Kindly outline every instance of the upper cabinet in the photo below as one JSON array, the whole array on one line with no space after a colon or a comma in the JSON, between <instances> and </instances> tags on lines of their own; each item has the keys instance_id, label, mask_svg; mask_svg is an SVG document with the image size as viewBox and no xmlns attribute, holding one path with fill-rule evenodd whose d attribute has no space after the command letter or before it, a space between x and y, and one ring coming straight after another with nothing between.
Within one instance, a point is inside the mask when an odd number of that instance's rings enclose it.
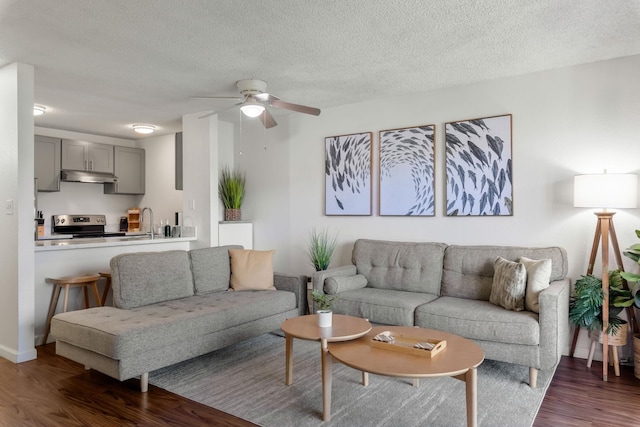
<instances>
[{"instance_id":1,"label":"upper cabinet","mask_svg":"<svg viewBox=\"0 0 640 427\"><path fill-rule=\"evenodd\" d=\"M37 181L37 191L48 192L60 191L61 150L61 139L37 135L35 136L34 163L34 174Z\"/></svg>"},{"instance_id":2,"label":"upper cabinet","mask_svg":"<svg viewBox=\"0 0 640 427\"><path fill-rule=\"evenodd\" d=\"M76 140L62 139L62 169L67 170L75 170L114 173L114 147L111 145Z\"/></svg>"},{"instance_id":3,"label":"upper cabinet","mask_svg":"<svg viewBox=\"0 0 640 427\"><path fill-rule=\"evenodd\" d=\"M109 194L145 194L145 153L144 149L126 147L122 146L115 146L115 175L117 178L117 183L104 183L104 193Z\"/></svg>"}]
</instances>

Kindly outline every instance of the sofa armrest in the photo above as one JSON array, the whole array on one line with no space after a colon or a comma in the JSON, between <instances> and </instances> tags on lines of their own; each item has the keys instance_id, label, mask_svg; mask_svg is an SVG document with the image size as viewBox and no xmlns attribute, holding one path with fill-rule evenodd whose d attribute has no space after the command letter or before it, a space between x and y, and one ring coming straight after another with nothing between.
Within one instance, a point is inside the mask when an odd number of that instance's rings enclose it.
<instances>
[{"instance_id":1,"label":"sofa armrest","mask_svg":"<svg viewBox=\"0 0 640 427\"><path fill-rule=\"evenodd\" d=\"M306 314L307 308L307 287L308 277L304 275L292 275L276 272L274 275L274 285L277 290L281 290L293 292L296 297L296 302L300 316Z\"/></svg>"},{"instance_id":2,"label":"sofa armrest","mask_svg":"<svg viewBox=\"0 0 640 427\"><path fill-rule=\"evenodd\" d=\"M324 285L325 279L330 277L347 276L355 276L357 272L355 265L346 265L348 266L343 266L315 272L312 276L313 289L324 293ZM316 309L314 301L312 309L312 312L315 313Z\"/></svg>"},{"instance_id":3,"label":"sofa armrest","mask_svg":"<svg viewBox=\"0 0 640 427\"><path fill-rule=\"evenodd\" d=\"M551 282L549 287L539 294L539 306L540 310L539 314L540 336L540 364L541 369L547 369L551 368L557 364L568 342L570 330L569 319L569 315L570 279L566 278L561 280Z\"/></svg>"}]
</instances>

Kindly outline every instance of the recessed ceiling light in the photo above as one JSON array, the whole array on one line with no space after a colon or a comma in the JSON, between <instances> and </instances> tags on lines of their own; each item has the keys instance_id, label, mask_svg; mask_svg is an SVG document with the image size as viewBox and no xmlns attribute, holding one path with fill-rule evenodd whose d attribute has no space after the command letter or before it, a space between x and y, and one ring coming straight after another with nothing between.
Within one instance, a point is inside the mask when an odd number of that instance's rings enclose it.
<instances>
[{"instance_id":1,"label":"recessed ceiling light","mask_svg":"<svg viewBox=\"0 0 640 427\"><path fill-rule=\"evenodd\" d=\"M33 110L33 115L35 116L39 116L45 114L45 112L46 108L44 106L40 105L34 105Z\"/></svg>"},{"instance_id":2,"label":"recessed ceiling light","mask_svg":"<svg viewBox=\"0 0 640 427\"><path fill-rule=\"evenodd\" d=\"M149 134L154 132L156 128L156 127L152 125L140 124L134 124L133 127L134 131L141 134Z\"/></svg>"}]
</instances>

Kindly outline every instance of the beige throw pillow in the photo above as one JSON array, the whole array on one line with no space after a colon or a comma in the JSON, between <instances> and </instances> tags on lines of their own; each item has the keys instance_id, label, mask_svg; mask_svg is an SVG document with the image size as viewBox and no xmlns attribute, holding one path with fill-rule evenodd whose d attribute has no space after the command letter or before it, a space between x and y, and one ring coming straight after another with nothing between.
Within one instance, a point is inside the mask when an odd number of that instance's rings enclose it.
<instances>
[{"instance_id":1,"label":"beige throw pillow","mask_svg":"<svg viewBox=\"0 0 640 427\"><path fill-rule=\"evenodd\" d=\"M494 274L490 298L490 303L501 306L509 310L520 311L524 310L524 304L526 285L526 271L525 266L521 263L512 262L499 256L494 263Z\"/></svg>"},{"instance_id":2,"label":"beige throw pillow","mask_svg":"<svg viewBox=\"0 0 640 427\"><path fill-rule=\"evenodd\" d=\"M275 250L264 251L237 249L229 249L229 253L231 260L231 269L230 284L232 289L237 291L244 290L275 290L274 284L273 257Z\"/></svg>"},{"instance_id":3,"label":"beige throw pillow","mask_svg":"<svg viewBox=\"0 0 640 427\"><path fill-rule=\"evenodd\" d=\"M527 282L525 298L525 308L530 311L537 313L539 313L539 293L549 286L552 269L552 264L551 259L535 260L524 257L520 257L520 261L525 267L527 274Z\"/></svg>"}]
</instances>

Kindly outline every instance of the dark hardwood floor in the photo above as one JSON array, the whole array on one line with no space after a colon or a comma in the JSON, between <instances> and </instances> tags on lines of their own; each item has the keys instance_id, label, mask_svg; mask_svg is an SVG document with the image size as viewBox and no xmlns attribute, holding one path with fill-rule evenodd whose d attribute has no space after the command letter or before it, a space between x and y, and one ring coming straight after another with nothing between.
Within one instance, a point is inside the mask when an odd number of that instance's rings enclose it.
<instances>
[{"instance_id":1,"label":"dark hardwood floor","mask_svg":"<svg viewBox=\"0 0 640 427\"><path fill-rule=\"evenodd\" d=\"M55 343L37 347L38 359L17 365L0 358L0 426L210 426L247 427L256 425L249 422L178 396L151 385L148 393L140 393L138 380L129 380L122 383L95 371L84 371L82 366L55 355ZM621 377L614 377L612 368L607 382L603 382L601 376L601 364L594 362L591 368L586 368L586 360L563 357L533 426L629 426L640 425L640 381L633 376L633 367L623 366Z\"/></svg>"}]
</instances>

